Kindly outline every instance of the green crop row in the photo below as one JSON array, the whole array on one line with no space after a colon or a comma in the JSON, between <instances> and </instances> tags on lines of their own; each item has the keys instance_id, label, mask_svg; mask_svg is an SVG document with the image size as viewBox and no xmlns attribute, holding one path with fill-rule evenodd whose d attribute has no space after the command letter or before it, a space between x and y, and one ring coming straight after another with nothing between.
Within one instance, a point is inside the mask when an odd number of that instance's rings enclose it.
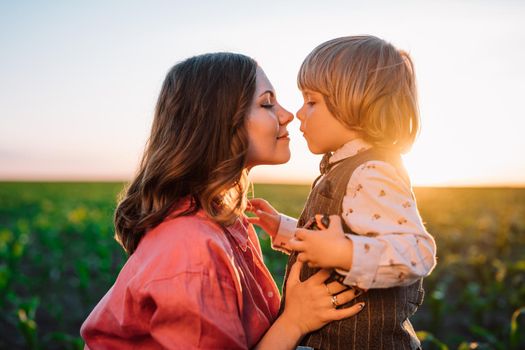
<instances>
[{"instance_id":1,"label":"green crop row","mask_svg":"<svg viewBox=\"0 0 525 350\"><path fill-rule=\"evenodd\" d=\"M0 345L0 349L82 349L83 344L79 336L80 325L114 281L126 258L122 249L113 239L112 217L121 183L0 183ZM426 296L424 304L412 320L426 349L525 349L525 325L525 189L416 188L418 206L428 229L435 236L438 247L438 266L425 281ZM266 198L280 211L293 216L299 215L308 193L308 186L277 185L255 185L255 195ZM278 284L282 283L287 257L269 248L269 239L259 230L265 260Z\"/></svg>"}]
</instances>

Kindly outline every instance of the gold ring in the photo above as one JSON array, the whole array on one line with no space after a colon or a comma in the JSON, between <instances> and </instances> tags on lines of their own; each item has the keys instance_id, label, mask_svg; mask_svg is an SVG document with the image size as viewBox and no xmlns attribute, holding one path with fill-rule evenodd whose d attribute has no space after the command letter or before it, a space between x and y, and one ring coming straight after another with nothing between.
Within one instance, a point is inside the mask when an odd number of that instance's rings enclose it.
<instances>
[{"instance_id":1,"label":"gold ring","mask_svg":"<svg viewBox=\"0 0 525 350\"><path fill-rule=\"evenodd\" d=\"M325 286L328 293L328 295L330 295L331 297L332 294L330 290L329 289L328 285L326 283Z\"/></svg>"},{"instance_id":2,"label":"gold ring","mask_svg":"<svg viewBox=\"0 0 525 350\"><path fill-rule=\"evenodd\" d=\"M337 308L339 305L337 301L337 297L338 296L334 295L332 296L331 297L331 302L334 308Z\"/></svg>"}]
</instances>

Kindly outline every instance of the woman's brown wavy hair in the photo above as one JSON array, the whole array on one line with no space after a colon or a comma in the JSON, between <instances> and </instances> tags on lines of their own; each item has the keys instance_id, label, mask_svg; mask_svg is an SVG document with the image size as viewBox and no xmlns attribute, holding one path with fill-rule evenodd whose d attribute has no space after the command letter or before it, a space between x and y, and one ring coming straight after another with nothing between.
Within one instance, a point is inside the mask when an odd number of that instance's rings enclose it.
<instances>
[{"instance_id":1,"label":"woman's brown wavy hair","mask_svg":"<svg viewBox=\"0 0 525 350\"><path fill-rule=\"evenodd\" d=\"M224 225L231 224L245 209L248 180L245 168L248 139L245 127L245 119L255 92L257 63L247 56L231 53L213 53L192 57L175 65L167 74L158 99L150 135L137 174L123 194L115 213L116 238L128 254L132 254L147 231L161 223L183 199L189 199L190 205L181 211L177 211L175 216L191 215L201 208L215 221Z\"/></svg>"}]
</instances>

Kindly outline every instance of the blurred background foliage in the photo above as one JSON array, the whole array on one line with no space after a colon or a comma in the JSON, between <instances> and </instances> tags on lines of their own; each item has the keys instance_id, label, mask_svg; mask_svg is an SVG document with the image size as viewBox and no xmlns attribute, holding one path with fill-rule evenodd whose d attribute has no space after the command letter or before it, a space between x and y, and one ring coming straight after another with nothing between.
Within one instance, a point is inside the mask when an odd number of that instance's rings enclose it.
<instances>
[{"instance_id":1,"label":"blurred background foliage","mask_svg":"<svg viewBox=\"0 0 525 350\"><path fill-rule=\"evenodd\" d=\"M127 256L113 238L114 233L112 219L117 194L123 189L123 183L0 183L0 344L0 349L83 349L83 343L79 336L80 325L95 305L111 286ZM426 296L424 303L412 320L426 349L525 349L525 189L487 188L415 188L419 209L428 229L435 237L438 247L438 266L425 281ZM278 210L291 216L299 216L310 186L292 185L254 185L255 196L267 198ZM281 286L287 257L269 248L269 238L259 230L266 262L277 282Z\"/></svg>"}]
</instances>

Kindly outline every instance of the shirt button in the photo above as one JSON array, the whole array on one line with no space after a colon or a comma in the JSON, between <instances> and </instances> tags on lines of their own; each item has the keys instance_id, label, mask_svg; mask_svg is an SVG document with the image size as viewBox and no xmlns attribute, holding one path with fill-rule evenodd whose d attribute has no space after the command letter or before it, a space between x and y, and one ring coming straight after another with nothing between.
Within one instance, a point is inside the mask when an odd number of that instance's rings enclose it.
<instances>
[{"instance_id":1,"label":"shirt button","mask_svg":"<svg viewBox=\"0 0 525 350\"><path fill-rule=\"evenodd\" d=\"M267 292L267 294L268 298L272 298L274 295L275 294L271 291Z\"/></svg>"}]
</instances>

